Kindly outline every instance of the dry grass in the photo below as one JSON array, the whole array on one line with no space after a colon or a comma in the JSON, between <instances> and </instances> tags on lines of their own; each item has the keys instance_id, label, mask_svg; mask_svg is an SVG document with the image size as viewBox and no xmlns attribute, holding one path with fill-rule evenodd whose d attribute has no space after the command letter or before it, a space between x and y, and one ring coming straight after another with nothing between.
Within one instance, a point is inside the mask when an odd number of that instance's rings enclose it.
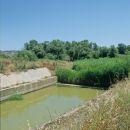
<instances>
[{"instance_id":1,"label":"dry grass","mask_svg":"<svg viewBox=\"0 0 130 130\"><path fill-rule=\"evenodd\" d=\"M91 109L92 109L89 113L88 117L85 121L84 119L84 124L82 130L130 130L130 82L129 80L127 81L121 82L116 85L115 88L112 88L110 94L105 97L104 100L100 101L98 104L94 104Z\"/></svg>"},{"instance_id":2,"label":"dry grass","mask_svg":"<svg viewBox=\"0 0 130 130\"><path fill-rule=\"evenodd\" d=\"M21 71L25 71L29 69L33 69L37 68L46 67L52 71L53 75L55 74L54 72L57 67L70 68L71 68L73 64L72 62L62 61L58 61L45 59L41 59L36 61L26 61L14 60L10 58L11 59L0 59L0 73L9 74L12 72Z\"/></svg>"}]
</instances>

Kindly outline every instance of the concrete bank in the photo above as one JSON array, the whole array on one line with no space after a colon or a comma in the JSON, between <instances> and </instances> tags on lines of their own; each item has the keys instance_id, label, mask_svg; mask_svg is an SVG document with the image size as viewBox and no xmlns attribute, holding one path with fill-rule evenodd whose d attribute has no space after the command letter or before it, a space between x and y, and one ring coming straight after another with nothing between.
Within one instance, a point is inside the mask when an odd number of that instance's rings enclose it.
<instances>
[{"instance_id":1,"label":"concrete bank","mask_svg":"<svg viewBox=\"0 0 130 130\"><path fill-rule=\"evenodd\" d=\"M0 101L6 100L6 99L12 95L17 94L23 94L38 90L51 85L55 84L57 81L57 77L55 76L51 77L50 77L43 79L41 79L37 81L29 83L25 83L17 85L7 88L0 89Z\"/></svg>"}]
</instances>

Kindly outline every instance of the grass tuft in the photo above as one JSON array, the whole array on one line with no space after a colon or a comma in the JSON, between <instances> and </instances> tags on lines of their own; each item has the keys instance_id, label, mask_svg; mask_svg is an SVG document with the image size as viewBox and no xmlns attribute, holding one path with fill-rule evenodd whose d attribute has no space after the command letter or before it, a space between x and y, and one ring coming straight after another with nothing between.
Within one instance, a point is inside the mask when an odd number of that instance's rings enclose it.
<instances>
[{"instance_id":1,"label":"grass tuft","mask_svg":"<svg viewBox=\"0 0 130 130\"><path fill-rule=\"evenodd\" d=\"M21 94L15 94L9 97L8 98L7 100L12 101L19 100L23 100L23 98Z\"/></svg>"}]
</instances>

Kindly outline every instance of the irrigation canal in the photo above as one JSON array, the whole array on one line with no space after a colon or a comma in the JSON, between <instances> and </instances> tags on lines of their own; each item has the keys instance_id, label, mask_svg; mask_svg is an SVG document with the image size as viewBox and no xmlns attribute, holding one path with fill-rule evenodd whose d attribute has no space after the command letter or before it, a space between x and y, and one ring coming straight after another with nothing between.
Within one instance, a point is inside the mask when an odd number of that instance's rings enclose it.
<instances>
[{"instance_id":1,"label":"irrigation canal","mask_svg":"<svg viewBox=\"0 0 130 130\"><path fill-rule=\"evenodd\" d=\"M0 103L1 110L0 117L1 126L1 130L28 130L28 120L31 127L35 127L42 123L44 123L57 117L67 112L88 100L92 99L93 98L97 95L98 92L98 95L101 91L94 89L85 88L71 87L64 87L52 86L50 87L44 88L34 92L23 95L23 100L17 101L4 101Z\"/></svg>"}]
</instances>

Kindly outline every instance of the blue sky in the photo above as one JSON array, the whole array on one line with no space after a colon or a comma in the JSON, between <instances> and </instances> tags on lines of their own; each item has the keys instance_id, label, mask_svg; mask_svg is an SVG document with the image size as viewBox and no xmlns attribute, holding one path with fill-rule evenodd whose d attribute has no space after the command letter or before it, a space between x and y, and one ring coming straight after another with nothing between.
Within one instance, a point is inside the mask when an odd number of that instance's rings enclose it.
<instances>
[{"instance_id":1,"label":"blue sky","mask_svg":"<svg viewBox=\"0 0 130 130\"><path fill-rule=\"evenodd\" d=\"M96 43L103 46L108 46L114 44L116 45L120 43L130 44L130 0L0 0L0 50L10 50L19 49L23 48L25 42L27 42L30 40L35 39L39 42L44 42L42 41L49 40L58 39L66 41L66 40L70 41L75 40L77 41L87 39Z\"/></svg>"}]
</instances>

